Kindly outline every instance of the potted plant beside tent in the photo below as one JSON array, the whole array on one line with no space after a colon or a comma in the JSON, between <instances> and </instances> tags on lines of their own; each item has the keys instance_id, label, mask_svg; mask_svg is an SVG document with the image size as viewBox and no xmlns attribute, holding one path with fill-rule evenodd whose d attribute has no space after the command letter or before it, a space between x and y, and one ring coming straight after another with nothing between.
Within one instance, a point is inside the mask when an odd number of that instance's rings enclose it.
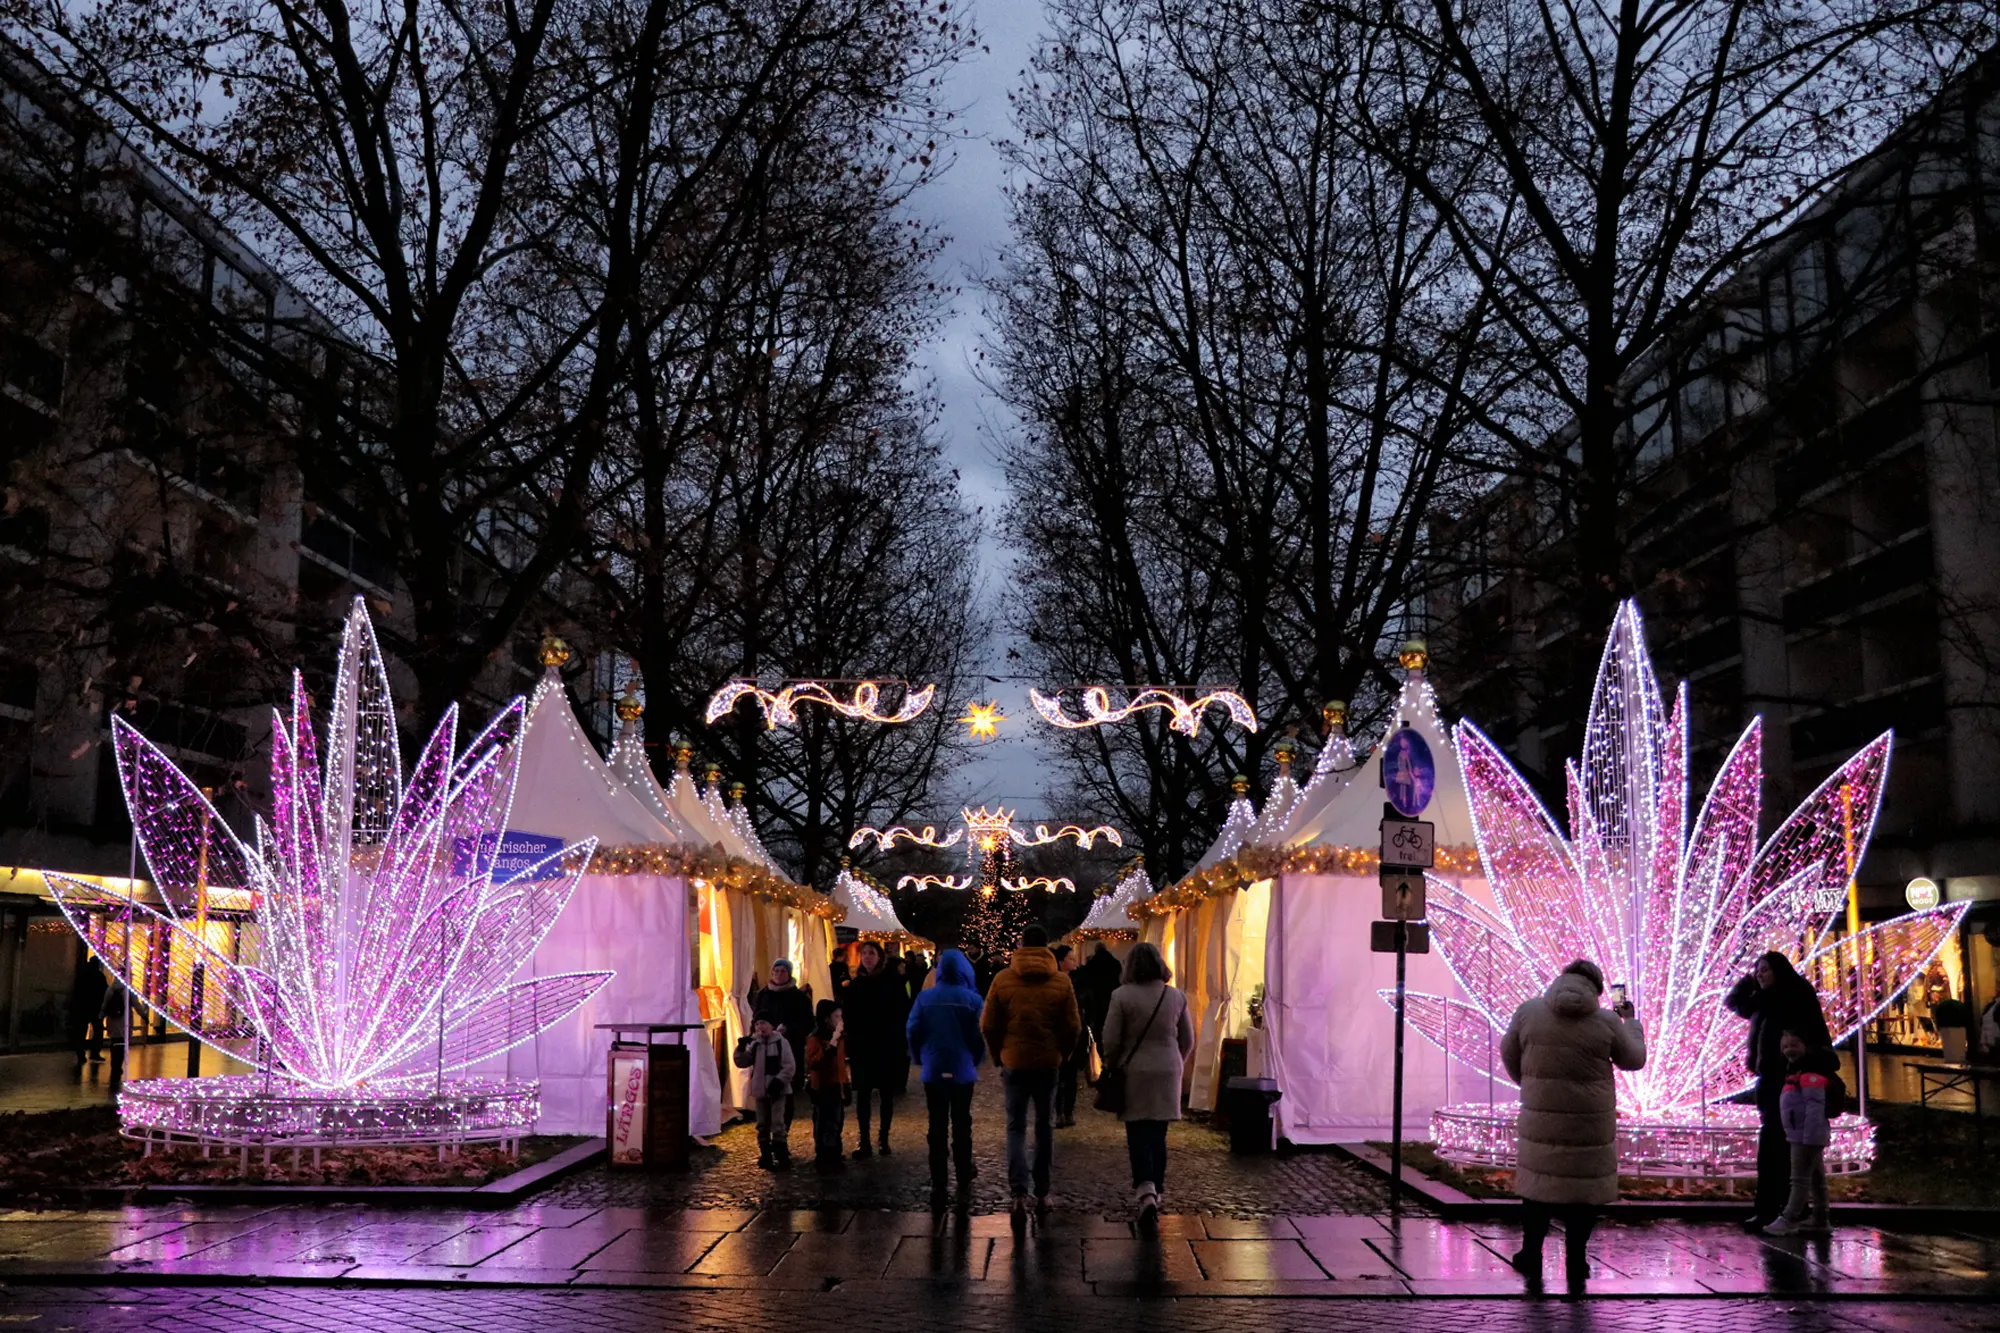
<instances>
[{"instance_id":1,"label":"potted plant beside tent","mask_svg":"<svg viewBox=\"0 0 2000 1333\"><path fill-rule=\"evenodd\" d=\"M1943 1059L1949 1063L1964 1063L1967 1057L1969 1030L1972 1013L1970 1005L1962 999L1947 998L1937 1001L1932 1008L1931 1016L1942 1043Z\"/></svg>"}]
</instances>

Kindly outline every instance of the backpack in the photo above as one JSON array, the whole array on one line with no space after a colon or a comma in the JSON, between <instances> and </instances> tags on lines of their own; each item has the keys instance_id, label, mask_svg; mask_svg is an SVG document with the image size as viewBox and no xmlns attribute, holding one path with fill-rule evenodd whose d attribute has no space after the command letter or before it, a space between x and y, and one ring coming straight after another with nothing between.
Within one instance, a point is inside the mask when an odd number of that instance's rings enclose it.
<instances>
[{"instance_id":1,"label":"backpack","mask_svg":"<svg viewBox=\"0 0 2000 1333\"><path fill-rule=\"evenodd\" d=\"M1848 1089L1840 1073L1836 1071L1826 1075L1826 1084L1824 1095L1826 1117L1829 1121L1850 1110Z\"/></svg>"}]
</instances>

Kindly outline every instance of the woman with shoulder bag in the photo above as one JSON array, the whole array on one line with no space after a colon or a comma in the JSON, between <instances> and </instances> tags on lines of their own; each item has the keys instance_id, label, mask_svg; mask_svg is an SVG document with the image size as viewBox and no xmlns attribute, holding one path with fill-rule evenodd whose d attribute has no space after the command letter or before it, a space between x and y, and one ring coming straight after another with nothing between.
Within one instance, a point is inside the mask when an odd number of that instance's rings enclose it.
<instances>
[{"instance_id":1,"label":"woman with shoulder bag","mask_svg":"<svg viewBox=\"0 0 2000 1333\"><path fill-rule=\"evenodd\" d=\"M1111 997L1104 1029L1105 1068L1099 1082L1098 1109L1117 1112L1125 1125L1137 1209L1142 1224L1155 1220L1165 1184L1167 1123L1181 1118L1181 1097L1185 1062L1195 1043L1185 995L1170 985L1171 974L1157 946L1140 942L1125 961L1121 984Z\"/></svg>"}]
</instances>

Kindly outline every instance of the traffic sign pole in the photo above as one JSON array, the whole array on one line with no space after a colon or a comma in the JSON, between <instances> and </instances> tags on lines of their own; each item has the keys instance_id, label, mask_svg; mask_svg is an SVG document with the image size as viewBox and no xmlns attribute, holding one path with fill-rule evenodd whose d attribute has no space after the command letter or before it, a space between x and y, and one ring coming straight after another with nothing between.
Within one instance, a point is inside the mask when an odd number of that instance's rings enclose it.
<instances>
[{"instance_id":1,"label":"traffic sign pole","mask_svg":"<svg viewBox=\"0 0 2000 1333\"><path fill-rule=\"evenodd\" d=\"M1399 919L1396 923L1396 987L1392 1130L1392 1170L1390 1200L1392 1212L1399 1211L1401 1204L1402 1178L1402 1111L1403 1093L1407 939L1408 923Z\"/></svg>"}]
</instances>

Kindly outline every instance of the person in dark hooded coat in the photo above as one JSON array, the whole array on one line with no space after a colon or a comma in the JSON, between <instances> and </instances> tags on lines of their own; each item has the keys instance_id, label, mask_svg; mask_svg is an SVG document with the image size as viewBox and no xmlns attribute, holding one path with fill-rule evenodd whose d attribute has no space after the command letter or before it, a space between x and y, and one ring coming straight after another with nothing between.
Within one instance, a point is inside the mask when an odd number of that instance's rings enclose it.
<instances>
[{"instance_id":1,"label":"person in dark hooded coat","mask_svg":"<svg viewBox=\"0 0 2000 1333\"><path fill-rule=\"evenodd\" d=\"M1012 1213L1017 1226L1025 1223L1031 1186L1038 1210L1047 1209L1051 1184L1053 1141L1053 1099L1060 1068L1079 1038L1082 1024L1070 978L1059 970L1044 927L1031 923L1024 931L1008 966L993 977L981 1022L983 1038L1001 1071L1006 1106L1009 1183L1013 1198ZM1031 1160L1026 1129L1031 1106L1034 1114L1034 1148Z\"/></svg>"}]
</instances>

